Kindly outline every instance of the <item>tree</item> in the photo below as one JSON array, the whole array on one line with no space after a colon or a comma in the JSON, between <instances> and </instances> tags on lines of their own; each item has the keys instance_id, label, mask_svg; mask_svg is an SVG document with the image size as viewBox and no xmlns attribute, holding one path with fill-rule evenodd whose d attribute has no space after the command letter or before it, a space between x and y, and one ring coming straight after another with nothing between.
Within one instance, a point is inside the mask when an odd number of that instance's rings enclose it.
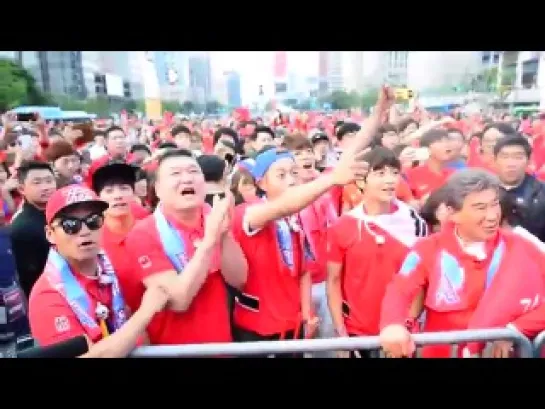
<instances>
[{"instance_id":1,"label":"tree","mask_svg":"<svg viewBox=\"0 0 545 409\"><path fill-rule=\"evenodd\" d=\"M365 109L369 109L375 106L377 100L378 92L378 88L370 88L361 94L361 107Z\"/></svg>"},{"instance_id":2,"label":"tree","mask_svg":"<svg viewBox=\"0 0 545 409\"><path fill-rule=\"evenodd\" d=\"M188 113L194 112L195 107L192 101L184 101L181 107L181 112L185 114L190 114Z\"/></svg>"},{"instance_id":3,"label":"tree","mask_svg":"<svg viewBox=\"0 0 545 409\"><path fill-rule=\"evenodd\" d=\"M85 101L84 110L89 113L94 113L98 115L96 116L102 117L109 116L111 112L110 111L110 104L107 97L102 96L98 96L93 99L89 99Z\"/></svg>"},{"instance_id":4,"label":"tree","mask_svg":"<svg viewBox=\"0 0 545 409\"><path fill-rule=\"evenodd\" d=\"M222 108L222 104L215 100L214 100L206 103L206 105L205 109L207 113L212 114L216 114Z\"/></svg>"},{"instance_id":5,"label":"tree","mask_svg":"<svg viewBox=\"0 0 545 409\"><path fill-rule=\"evenodd\" d=\"M53 98L58 106L63 110L72 111L84 111L86 107L86 101L82 100L78 100L66 95L57 95L53 97Z\"/></svg>"},{"instance_id":6,"label":"tree","mask_svg":"<svg viewBox=\"0 0 545 409\"><path fill-rule=\"evenodd\" d=\"M354 91L348 93L342 90L338 90L333 92L322 102L330 103L333 109L346 109L360 106L360 97L358 93Z\"/></svg>"},{"instance_id":7,"label":"tree","mask_svg":"<svg viewBox=\"0 0 545 409\"><path fill-rule=\"evenodd\" d=\"M0 111L4 111L22 105L43 105L50 104L52 101L37 88L35 80L29 72L18 64L10 59L0 58Z\"/></svg>"},{"instance_id":8,"label":"tree","mask_svg":"<svg viewBox=\"0 0 545 409\"><path fill-rule=\"evenodd\" d=\"M162 107L163 111L167 111L169 112L176 113L182 111L182 107L178 101L162 101Z\"/></svg>"}]
</instances>

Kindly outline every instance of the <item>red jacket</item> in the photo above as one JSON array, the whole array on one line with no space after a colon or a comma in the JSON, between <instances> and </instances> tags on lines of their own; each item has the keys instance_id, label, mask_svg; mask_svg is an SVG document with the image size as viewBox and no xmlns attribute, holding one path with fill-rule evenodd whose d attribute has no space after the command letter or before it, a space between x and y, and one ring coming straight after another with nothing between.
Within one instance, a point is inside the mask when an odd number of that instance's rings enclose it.
<instances>
[{"instance_id":1,"label":"red jacket","mask_svg":"<svg viewBox=\"0 0 545 409\"><path fill-rule=\"evenodd\" d=\"M446 225L442 231L418 242L406 259L399 273L389 285L383 300L381 315L381 328L393 324L403 324L413 300L423 288L426 292L424 304L426 319L423 330L427 332L495 328L503 328L511 324L527 337L534 337L545 328L545 256L530 242L509 232L499 232L495 238L486 243L486 259L480 260L464 252L457 241L453 225ZM425 357L450 357L449 346L425 347L421 354ZM470 353L479 353L483 345L470 344ZM497 271L487 287L487 278L491 269ZM524 263L524 271L519 267Z\"/></svg>"}]
</instances>

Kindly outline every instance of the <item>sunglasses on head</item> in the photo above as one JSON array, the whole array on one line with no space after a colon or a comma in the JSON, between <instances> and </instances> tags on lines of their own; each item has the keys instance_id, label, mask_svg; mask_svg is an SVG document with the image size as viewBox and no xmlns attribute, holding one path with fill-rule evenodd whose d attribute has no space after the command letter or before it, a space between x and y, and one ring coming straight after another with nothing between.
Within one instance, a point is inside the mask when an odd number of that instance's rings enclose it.
<instances>
[{"instance_id":1,"label":"sunglasses on head","mask_svg":"<svg viewBox=\"0 0 545 409\"><path fill-rule=\"evenodd\" d=\"M81 230L84 223L90 231L94 231L99 229L102 227L104 220L103 214L98 213L94 213L82 218L71 216L60 217L57 227L61 227L64 232L69 235L73 235L78 234Z\"/></svg>"}]
</instances>

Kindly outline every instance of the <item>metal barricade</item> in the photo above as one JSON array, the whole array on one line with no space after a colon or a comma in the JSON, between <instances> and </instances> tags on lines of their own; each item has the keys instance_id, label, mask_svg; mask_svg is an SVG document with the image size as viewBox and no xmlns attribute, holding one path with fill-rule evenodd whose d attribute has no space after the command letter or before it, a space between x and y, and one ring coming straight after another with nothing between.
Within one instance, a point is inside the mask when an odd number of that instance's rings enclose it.
<instances>
[{"instance_id":1,"label":"metal barricade","mask_svg":"<svg viewBox=\"0 0 545 409\"><path fill-rule=\"evenodd\" d=\"M534 357L537 358L541 358L542 353L545 346L545 331L542 331L534 340Z\"/></svg>"},{"instance_id":2,"label":"metal barricade","mask_svg":"<svg viewBox=\"0 0 545 409\"><path fill-rule=\"evenodd\" d=\"M379 336L354 337L323 339L265 341L234 343L221 343L174 345L144 346L136 349L129 355L136 358L147 357L203 357L226 356L247 356L292 353L300 353L324 351L373 350L380 349ZM482 330L474 330L439 332L414 334L413 338L417 346L458 344L468 342L481 342L485 343L493 341L506 340L513 342L520 358L530 358L534 356L533 344L525 337L517 332L509 329L484 329Z\"/></svg>"}]
</instances>

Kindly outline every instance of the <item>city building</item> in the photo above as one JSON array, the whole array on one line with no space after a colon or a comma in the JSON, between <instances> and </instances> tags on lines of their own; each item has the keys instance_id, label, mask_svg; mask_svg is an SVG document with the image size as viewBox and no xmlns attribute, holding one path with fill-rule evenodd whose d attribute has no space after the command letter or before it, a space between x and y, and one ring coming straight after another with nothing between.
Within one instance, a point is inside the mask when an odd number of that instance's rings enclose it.
<instances>
[{"instance_id":1,"label":"city building","mask_svg":"<svg viewBox=\"0 0 545 409\"><path fill-rule=\"evenodd\" d=\"M360 51L352 51L348 52L345 52L343 56L346 62L343 64L344 74L343 72L344 80L344 87L346 91L362 91L364 87L365 80L364 75L364 52Z\"/></svg>"},{"instance_id":2,"label":"city building","mask_svg":"<svg viewBox=\"0 0 545 409\"><path fill-rule=\"evenodd\" d=\"M138 92L134 93L137 83L133 77L133 70L129 61L133 58L130 51L82 51L82 66L86 68L83 75L86 80L86 88L90 97L106 97L114 109L122 107L127 100L141 99L143 95L140 87L138 87ZM132 78L134 83L130 82Z\"/></svg>"},{"instance_id":3,"label":"city building","mask_svg":"<svg viewBox=\"0 0 545 409\"><path fill-rule=\"evenodd\" d=\"M320 96L324 95L328 93L328 51L319 51L318 62L318 92Z\"/></svg>"},{"instance_id":4,"label":"city building","mask_svg":"<svg viewBox=\"0 0 545 409\"><path fill-rule=\"evenodd\" d=\"M331 92L344 89L343 62L343 51L328 51L327 54L327 74L328 88L329 92Z\"/></svg>"},{"instance_id":5,"label":"city building","mask_svg":"<svg viewBox=\"0 0 545 409\"><path fill-rule=\"evenodd\" d=\"M87 97L87 91L84 78L82 62L82 51L20 51L16 53L16 60L33 75L39 88L45 92L52 95L63 95L78 99L83 99Z\"/></svg>"},{"instance_id":6,"label":"city building","mask_svg":"<svg viewBox=\"0 0 545 409\"><path fill-rule=\"evenodd\" d=\"M450 92L464 89L469 87L473 78L483 70L482 60L480 52L470 51L412 51L408 53L406 73L406 85L422 93L434 90L441 90L444 92Z\"/></svg>"},{"instance_id":7,"label":"city building","mask_svg":"<svg viewBox=\"0 0 545 409\"><path fill-rule=\"evenodd\" d=\"M196 103L204 104L212 99L212 78L211 71L210 56L208 52L204 52L188 57L188 78L189 92L188 99Z\"/></svg>"},{"instance_id":8,"label":"city building","mask_svg":"<svg viewBox=\"0 0 545 409\"><path fill-rule=\"evenodd\" d=\"M278 100L282 100L287 97L288 89L288 51L276 51L274 57L273 75L274 81L274 98Z\"/></svg>"},{"instance_id":9,"label":"city building","mask_svg":"<svg viewBox=\"0 0 545 409\"><path fill-rule=\"evenodd\" d=\"M240 76L236 71L231 71L226 73L227 81L226 80L227 90L227 106L231 108L239 107L242 105L241 90L241 81Z\"/></svg>"},{"instance_id":10,"label":"city building","mask_svg":"<svg viewBox=\"0 0 545 409\"><path fill-rule=\"evenodd\" d=\"M154 51L154 61L156 68L159 83L161 90L161 96L163 100L167 100L183 102L186 98L189 72L187 52L175 51Z\"/></svg>"}]
</instances>

